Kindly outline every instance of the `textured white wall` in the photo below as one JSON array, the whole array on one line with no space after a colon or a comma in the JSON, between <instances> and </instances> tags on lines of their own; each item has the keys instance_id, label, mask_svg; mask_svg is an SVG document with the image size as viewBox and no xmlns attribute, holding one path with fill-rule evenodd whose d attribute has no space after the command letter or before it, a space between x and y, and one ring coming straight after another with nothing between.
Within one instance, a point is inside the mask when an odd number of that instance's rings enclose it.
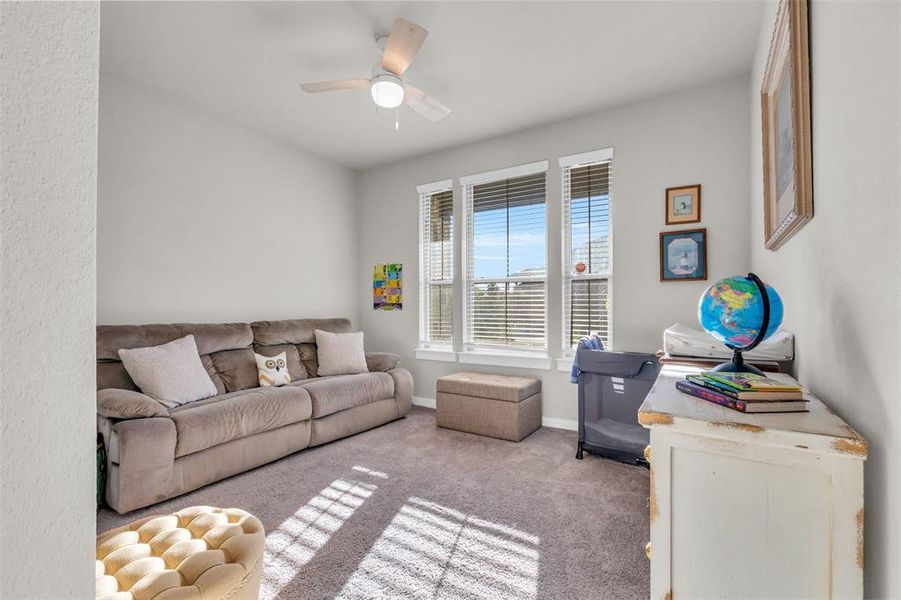
<instances>
[{"instance_id":1,"label":"textured white wall","mask_svg":"<svg viewBox=\"0 0 901 600\"><path fill-rule=\"evenodd\" d=\"M104 324L201 321L244 321L258 319L343 316L356 320L356 259L353 173L293 147L108 76L101 74L98 217L98 321Z\"/></svg>"},{"instance_id":2,"label":"textured white wall","mask_svg":"<svg viewBox=\"0 0 901 600\"><path fill-rule=\"evenodd\" d=\"M495 369L414 359L412 350L418 343L418 200L416 185L544 159L551 161L548 185L549 344L552 355L562 347L561 300L561 184L557 157L611 146L615 148L613 187L614 259L613 334L615 349L653 352L660 348L663 329L677 321L696 326L696 301L709 283L724 276L748 271L748 79L743 76L716 84L504 136L367 170L358 179L359 260L358 269L360 318L370 349L399 352L414 375L416 395L434 399L435 379L449 372L465 369L528 373L517 369ZM658 232L699 227L707 227L710 282L659 282ZM405 310L392 312L371 310L371 268L376 261L397 261L405 263ZM664 227L664 188L701 182L703 223L679 227ZM568 382L568 375L555 371L534 371L543 381L544 418L574 420L577 416L576 387ZM456 338L461 339L460 313L462 294L455 297L457 321ZM455 203L463 202L455 180Z\"/></svg>"},{"instance_id":3,"label":"textured white wall","mask_svg":"<svg viewBox=\"0 0 901 600\"><path fill-rule=\"evenodd\" d=\"M93 596L95 519L95 256L99 3L29 3L0 3L0 598L88 598Z\"/></svg>"},{"instance_id":4,"label":"textured white wall","mask_svg":"<svg viewBox=\"0 0 901 600\"><path fill-rule=\"evenodd\" d=\"M865 468L866 536L865 592L868 598L900 598L901 592L899 577L901 525L898 458L901 451L898 350L901 333L901 245L901 50L901 2L828 2L814 1L810 10L814 218L776 253L764 249L760 89L776 13L774 2L763 20L751 86L751 259L753 269L780 292L786 308L784 327L796 334L796 376L869 440L871 454Z\"/></svg>"}]
</instances>

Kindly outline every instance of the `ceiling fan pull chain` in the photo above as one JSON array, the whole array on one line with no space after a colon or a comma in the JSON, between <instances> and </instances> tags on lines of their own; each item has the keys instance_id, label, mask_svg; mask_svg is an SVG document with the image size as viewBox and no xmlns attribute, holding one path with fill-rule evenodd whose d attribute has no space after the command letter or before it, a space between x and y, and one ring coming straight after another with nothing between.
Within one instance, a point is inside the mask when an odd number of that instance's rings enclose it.
<instances>
[{"instance_id":1,"label":"ceiling fan pull chain","mask_svg":"<svg viewBox=\"0 0 901 600\"><path fill-rule=\"evenodd\" d=\"M396 111L395 120L395 132L399 131L399 107L395 107L395 113Z\"/></svg>"}]
</instances>

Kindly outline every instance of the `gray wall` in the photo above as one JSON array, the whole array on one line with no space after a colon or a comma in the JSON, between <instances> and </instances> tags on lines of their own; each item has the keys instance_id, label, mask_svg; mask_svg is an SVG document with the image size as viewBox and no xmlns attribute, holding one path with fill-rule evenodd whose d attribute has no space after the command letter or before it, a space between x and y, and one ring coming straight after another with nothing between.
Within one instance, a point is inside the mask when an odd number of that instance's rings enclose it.
<instances>
[{"instance_id":1,"label":"gray wall","mask_svg":"<svg viewBox=\"0 0 901 600\"><path fill-rule=\"evenodd\" d=\"M352 172L281 142L103 74L101 78L98 219L98 318L100 323L220 321L300 317L357 316L355 272L356 253Z\"/></svg>"},{"instance_id":2,"label":"gray wall","mask_svg":"<svg viewBox=\"0 0 901 600\"><path fill-rule=\"evenodd\" d=\"M93 598L95 521L95 372L94 363L97 110L99 3L5 3L0 3L0 279L0 598Z\"/></svg>"},{"instance_id":3,"label":"gray wall","mask_svg":"<svg viewBox=\"0 0 901 600\"><path fill-rule=\"evenodd\" d=\"M457 364L415 360L412 349L418 344L418 184L546 159L552 162L548 178L549 278L549 345L552 355L557 355L562 344L561 303L561 183L557 157L612 146L615 150L613 185L614 252L613 333L615 349L653 352L660 348L663 329L678 321L697 327L695 312L697 300L709 282L659 282L658 235L664 228L664 188L693 182L702 184L703 220L700 226L708 228L710 280L748 270L748 79L743 77L679 93L366 170L358 177L358 299L368 348L401 352L404 364L413 371L416 396L434 398L435 378L463 367ZM405 311L385 312L371 310L371 270L374 262L393 261L405 263ZM577 417L576 393L566 374L555 371L535 371L544 383L544 417L559 425ZM462 339L461 312L462 296L456 295L456 340ZM458 217L462 214L459 184L454 183Z\"/></svg>"},{"instance_id":4,"label":"gray wall","mask_svg":"<svg viewBox=\"0 0 901 600\"><path fill-rule=\"evenodd\" d=\"M780 292L786 308L784 327L796 334L796 376L869 440L870 455L865 472L866 597L899 597L901 592L897 565L901 564L898 541L901 530L899 484L899 392L898 343L901 327L899 226L901 222L901 33L901 2L822 2L811 3L811 52L814 218L776 253L764 249L761 133L759 94L776 13L775 2L763 20L751 86L751 260L753 269Z\"/></svg>"}]
</instances>

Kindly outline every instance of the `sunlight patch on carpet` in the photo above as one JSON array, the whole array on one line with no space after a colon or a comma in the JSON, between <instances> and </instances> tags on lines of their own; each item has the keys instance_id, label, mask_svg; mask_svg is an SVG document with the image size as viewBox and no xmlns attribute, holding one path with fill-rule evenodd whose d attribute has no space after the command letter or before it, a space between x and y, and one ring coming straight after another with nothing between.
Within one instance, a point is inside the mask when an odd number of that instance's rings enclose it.
<instances>
[{"instance_id":1,"label":"sunlight patch on carpet","mask_svg":"<svg viewBox=\"0 0 901 600\"><path fill-rule=\"evenodd\" d=\"M487 597L501 599L535 598L537 593L540 538L512 527L493 522L416 497L410 497L381 535L339 594L340 598L413 597L421 598L465 597Z\"/></svg>"},{"instance_id":2,"label":"sunlight patch on carpet","mask_svg":"<svg viewBox=\"0 0 901 600\"><path fill-rule=\"evenodd\" d=\"M261 598L276 598L298 573L376 490L379 486L347 477L334 481L268 534L264 556L264 569L261 585ZM384 473L370 471L364 467L353 467L356 471L382 478L388 478Z\"/></svg>"},{"instance_id":3,"label":"sunlight patch on carpet","mask_svg":"<svg viewBox=\"0 0 901 600\"><path fill-rule=\"evenodd\" d=\"M387 479L388 475L380 471L373 470L363 466L357 465L352 467L352 470L357 471L379 478L383 479Z\"/></svg>"}]
</instances>

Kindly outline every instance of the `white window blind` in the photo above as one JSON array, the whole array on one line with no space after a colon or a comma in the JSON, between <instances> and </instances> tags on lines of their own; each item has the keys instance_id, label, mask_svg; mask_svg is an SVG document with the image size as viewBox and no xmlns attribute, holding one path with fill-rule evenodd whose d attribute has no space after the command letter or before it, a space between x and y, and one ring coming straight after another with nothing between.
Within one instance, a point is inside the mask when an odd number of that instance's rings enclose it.
<instances>
[{"instance_id":1,"label":"white window blind","mask_svg":"<svg viewBox=\"0 0 901 600\"><path fill-rule=\"evenodd\" d=\"M606 349L611 349L611 316L612 252L611 235L612 225L610 215L612 168L612 148L561 159L563 192L563 241L564 273L563 284L564 324L564 349L573 350L581 337L596 333L602 338Z\"/></svg>"},{"instance_id":2,"label":"white window blind","mask_svg":"<svg viewBox=\"0 0 901 600\"><path fill-rule=\"evenodd\" d=\"M461 179L464 185L466 230L465 341L468 348L535 350L546 350L546 174L547 162Z\"/></svg>"},{"instance_id":3,"label":"white window blind","mask_svg":"<svg viewBox=\"0 0 901 600\"><path fill-rule=\"evenodd\" d=\"M420 220L421 224L420 291L420 346L451 346L453 337L453 228L453 196L450 180L420 187Z\"/></svg>"}]
</instances>

